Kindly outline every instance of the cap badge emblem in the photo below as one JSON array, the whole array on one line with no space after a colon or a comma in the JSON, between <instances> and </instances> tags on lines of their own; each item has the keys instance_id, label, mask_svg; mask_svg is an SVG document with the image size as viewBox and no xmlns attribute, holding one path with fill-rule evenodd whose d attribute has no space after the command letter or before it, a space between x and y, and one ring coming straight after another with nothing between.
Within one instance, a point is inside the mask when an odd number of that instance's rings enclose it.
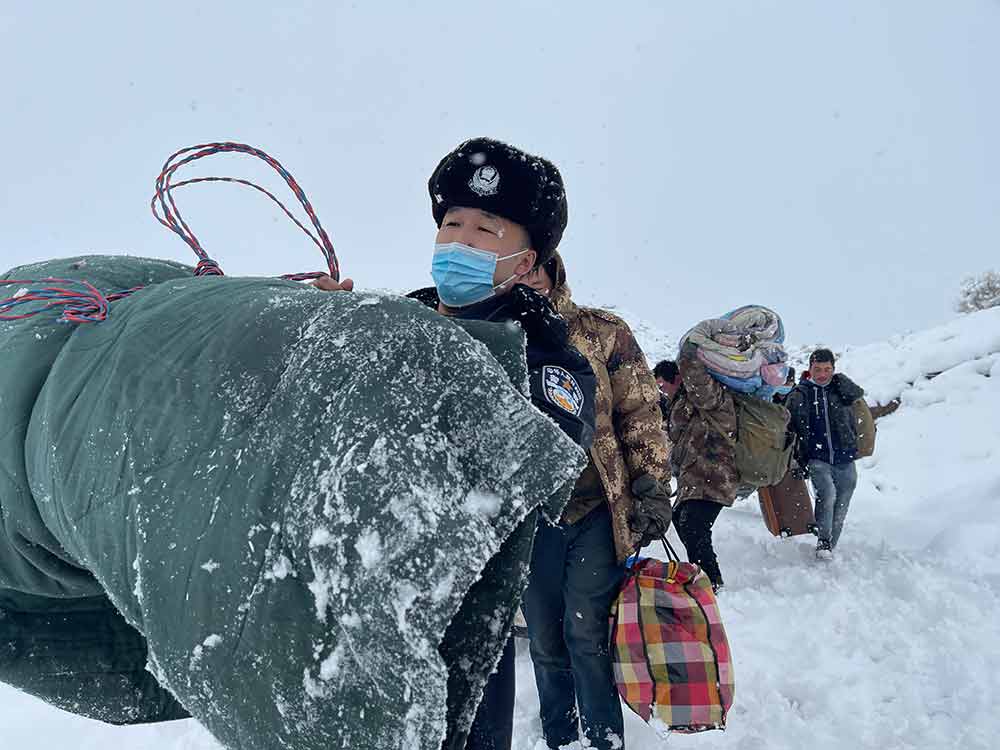
<instances>
[{"instance_id":1,"label":"cap badge emblem","mask_svg":"<svg viewBox=\"0 0 1000 750\"><path fill-rule=\"evenodd\" d=\"M485 165L478 168L474 173L469 183L469 187L478 195L483 196L490 196L494 195L498 192L500 180L500 175L497 169L490 165Z\"/></svg>"}]
</instances>

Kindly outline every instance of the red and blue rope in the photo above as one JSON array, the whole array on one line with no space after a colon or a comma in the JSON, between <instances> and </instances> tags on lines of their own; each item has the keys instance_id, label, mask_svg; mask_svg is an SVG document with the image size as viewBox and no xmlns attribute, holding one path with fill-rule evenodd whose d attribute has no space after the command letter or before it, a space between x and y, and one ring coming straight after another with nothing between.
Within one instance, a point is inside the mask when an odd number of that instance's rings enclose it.
<instances>
[{"instance_id":1,"label":"red and blue rope","mask_svg":"<svg viewBox=\"0 0 1000 750\"><path fill-rule=\"evenodd\" d=\"M328 274L339 281L339 265L333 245L305 193L291 174L275 159L261 150L249 145L235 142L204 143L179 150L168 157L155 184L155 192L150 204L155 219L182 238L192 249L199 258L196 275L216 274L223 275L220 266L210 258L193 232L181 216L171 191L175 188L199 182L232 182L252 187L270 198L317 245L327 262L328 272L289 274L283 278L309 279ZM173 184L174 172L193 161L220 153L243 153L259 158L277 171L298 199L316 231L312 233L271 193L248 180L225 177L196 178Z\"/></svg>"},{"instance_id":2,"label":"red and blue rope","mask_svg":"<svg viewBox=\"0 0 1000 750\"><path fill-rule=\"evenodd\" d=\"M10 297L0 301L0 320L19 320L29 318L45 310L62 307L60 320L77 323L88 322L98 322L106 319L110 300L88 282L54 278L39 280L0 280L0 286L19 286L23 287ZM22 312L18 310L24 305L32 306ZM46 284L47 286L34 286L38 284Z\"/></svg>"},{"instance_id":3,"label":"red and blue rope","mask_svg":"<svg viewBox=\"0 0 1000 750\"><path fill-rule=\"evenodd\" d=\"M339 263L333 245L305 193L291 174L276 160L261 150L249 145L235 142L218 142L197 145L179 150L168 157L156 181L151 206L154 217L188 244L198 257L195 276L224 275L218 263L210 257L181 215L172 193L174 189L202 182L229 182L251 187L269 198L317 245L326 260L328 271L285 274L282 278L298 281L313 279L328 274L336 280L340 277ZM110 303L123 298L142 288L138 287L105 295L86 281L47 278L40 280L18 280L0 281L0 286L23 286L13 296L0 300L0 320L21 320L54 308L62 308L60 320L73 323L98 322L107 319ZM271 192L248 180L230 177L199 177L172 183L173 178L178 169L192 162L219 153L242 153L259 158L278 172L299 201L313 226L315 233L308 228Z\"/></svg>"}]
</instances>

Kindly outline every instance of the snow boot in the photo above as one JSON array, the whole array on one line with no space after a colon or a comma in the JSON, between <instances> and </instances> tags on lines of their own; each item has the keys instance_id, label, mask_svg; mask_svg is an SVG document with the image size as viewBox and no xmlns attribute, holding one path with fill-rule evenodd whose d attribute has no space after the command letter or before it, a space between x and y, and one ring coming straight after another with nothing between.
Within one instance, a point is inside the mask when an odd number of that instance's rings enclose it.
<instances>
[{"instance_id":1,"label":"snow boot","mask_svg":"<svg viewBox=\"0 0 1000 750\"><path fill-rule=\"evenodd\" d=\"M817 560L828 561L833 559L833 550L830 541L823 539L819 539L816 548L815 554Z\"/></svg>"}]
</instances>

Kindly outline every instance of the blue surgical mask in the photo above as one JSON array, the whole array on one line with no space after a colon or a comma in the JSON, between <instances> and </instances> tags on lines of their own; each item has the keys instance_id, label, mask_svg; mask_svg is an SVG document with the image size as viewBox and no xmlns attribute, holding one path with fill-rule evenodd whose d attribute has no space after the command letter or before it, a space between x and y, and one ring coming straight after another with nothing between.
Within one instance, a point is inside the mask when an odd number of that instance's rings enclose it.
<instances>
[{"instance_id":1,"label":"blue surgical mask","mask_svg":"<svg viewBox=\"0 0 1000 750\"><path fill-rule=\"evenodd\" d=\"M528 252L523 250L501 258L492 252L480 250L457 242L435 244L431 274L436 286L439 298L444 305L457 308L464 307L480 302L494 295L498 289L517 277L516 273L496 286L493 283L497 262Z\"/></svg>"}]
</instances>

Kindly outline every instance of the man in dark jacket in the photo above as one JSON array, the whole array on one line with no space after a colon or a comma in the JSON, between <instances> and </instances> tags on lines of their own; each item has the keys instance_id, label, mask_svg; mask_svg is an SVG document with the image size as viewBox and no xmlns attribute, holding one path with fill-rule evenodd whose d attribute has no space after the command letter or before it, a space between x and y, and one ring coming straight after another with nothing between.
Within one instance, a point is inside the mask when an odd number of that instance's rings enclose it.
<instances>
[{"instance_id":1,"label":"man in dark jacket","mask_svg":"<svg viewBox=\"0 0 1000 750\"><path fill-rule=\"evenodd\" d=\"M857 457L857 433L853 405L865 392L843 374L835 374L835 356L829 349L817 349L810 357L809 377L795 387L784 404L791 414L791 426L798 438L796 457L802 475L810 477L816 496L815 516L818 528L817 559L829 559L839 540L857 480L855 461Z\"/></svg>"},{"instance_id":2,"label":"man in dark jacket","mask_svg":"<svg viewBox=\"0 0 1000 750\"><path fill-rule=\"evenodd\" d=\"M428 183L433 217L439 228L430 272L436 286L414 291L410 296L448 316L474 320L518 323L526 333L526 354L532 402L587 451L594 438L595 377L586 359L569 344L567 324L554 310L547 297L518 282L554 254L567 222L567 205L561 175L551 162L492 139L478 138L464 142L441 160ZM511 639L487 685L465 750L510 750L512 740L515 688L514 647ZM328 277L316 281L318 288L334 291L353 289L353 280L337 282Z\"/></svg>"}]
</instances>

